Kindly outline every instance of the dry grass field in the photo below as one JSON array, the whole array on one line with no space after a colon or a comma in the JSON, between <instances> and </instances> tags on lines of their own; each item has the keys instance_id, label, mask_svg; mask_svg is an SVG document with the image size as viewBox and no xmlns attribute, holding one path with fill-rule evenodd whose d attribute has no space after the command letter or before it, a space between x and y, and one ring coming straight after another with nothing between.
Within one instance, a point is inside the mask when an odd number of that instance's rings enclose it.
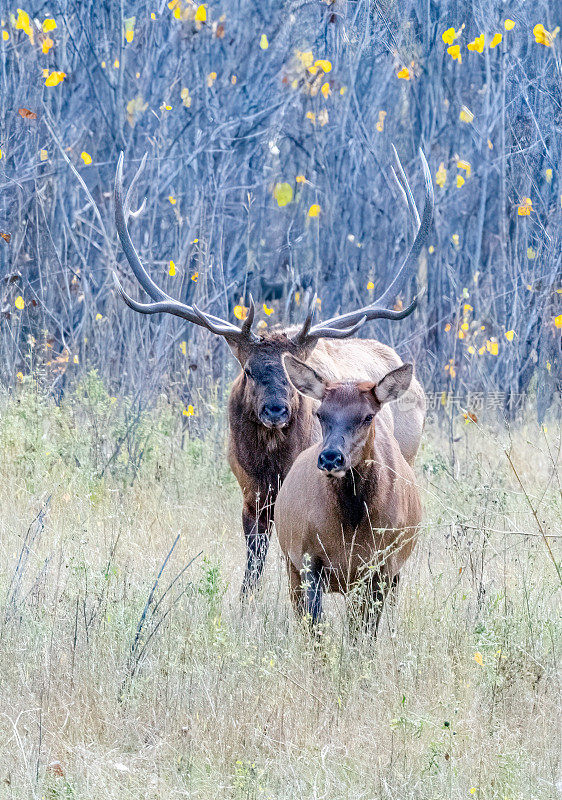
<instances>
[{"instance_id":1,"label":"dry grass field","mask_svg":"<svg viewBox=\"0 0 562 800\"><path fill-rule=\"evenodd\" d=\"M330 599L323 637L316 643L293 621L279 549L273 541L262 591L244 613L238 600L244 556L238 487L226 468L221 419L202 442L181 433L181 412L164 406L138 419L132 408L110 398L93 374L80 391L57 406L26 382L0 401L0 797L93 800L105 798L364 799L546 800L555 797L559 770L559 569L561 521L560 424L551 420L546 431L530 421L513 429L454 419L452 451L448 431L429 425L417 466L426 516L417 548L406 569L396 607L384 613L377 642L347 637L341 598Z\"/></svg>"}]
</instances>

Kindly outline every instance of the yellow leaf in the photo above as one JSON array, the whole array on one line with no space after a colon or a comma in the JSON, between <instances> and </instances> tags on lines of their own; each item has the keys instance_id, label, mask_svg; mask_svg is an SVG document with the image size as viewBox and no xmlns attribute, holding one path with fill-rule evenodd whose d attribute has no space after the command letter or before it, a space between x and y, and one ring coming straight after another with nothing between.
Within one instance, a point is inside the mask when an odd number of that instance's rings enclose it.
<instances>
[{"instance_id":1,"label":"yellow leaf","mask_svg":"<svg viewBox=\"0 0 562 800\"><path fill-rule=\"evenodd\" d=\"M445 44L451 45L455 39L457 34L454 27L449 27L442 35L442 39Z\"/></svg>"},{"instance_id":2,"label":"yellow leaf","mask_svg":"<svg viewBox=\"0 0 562 800\"><path fill-rule=\"evenodd\" d=\"M319 215L320 211L321 210L319 205L317 204L312 204L309 209L308 213L308 217L316 217Z\"/></svg>"},{"instance_id":3,"label":"yellow leaf","mask_svg":"<svg viewBox=\"0 0 562 800\"><path fill-rule=\"evenodd\" d=\"M373 282L371 281L370 280L367 284L367 289L370 293L371 292L373 291L375 287Z\"/></svg>"},{"instance_id":4,"label":"yellow leaf","mask_svg":"<svg viewBox=\"0 0 562 800\"><path fill-rule=\"evenodd\" d=\"M404 67L398 71L397 74L397 78L405 80L410 80L410 73L407 67Z\"/></svg>"},{"instance_id":5,"label":"yellow leaf","mask_svg":"<svg viewBox=\"0 0 562 800\"><path fill-rule=\"evenodd\" d=\"M465 180L461 175L457 175L456 180L457 189L458 188L460 188L464 185L465 181Z\"/></svg>"},{"instance_id":6,"label":"yellow leaf","mask_svg":"<svg viewBox=\"0 0 562 800\"><path fill-rule=\"evenodd\" d=\"M179 348L181 352L185 357L187 353L187 345L186 341L182 341L180 344Z\"/></svg>"},{"instance_id":7,"label":"yellow leaf","mask_svg":"<svg viewBox=\"0 0 562 800\"><path fill-rule=\"evenodd\" d=\"M92 163L92 159L90 155L86 152L84 150L81 154L81 157L85 165L89 165Z\"/></svg>"},{"instance_id":8,"label":"yellow leaf","mask_svg":"<svg viewBox=\"0 0 562 800\"><path fill-rule=\"evenodd\" d=\"M432 245L430 245L428 249L429 254L433 254L435 251L435 247Z\"/></svg>"},{"instance_id":9,"label":"yellow leaf","mask_svg":"<svg viewBox=\"0 0 562 800\"><path fill-rule=\"evenodd\" d=\"M461 330L465 332L466 332L469 330L469 326L468 322L463 322L461 326Z\"/></svg>"},{"instance_id":10,"label":"yellow leaf","mask_svg":"<svg viewBox=\"0 0 562 800\"><path fill-rule=\"evenodd\" d=\"M181 18L181 8L179 5L175 7L173 11L173 16L176 20L180 20Z\"/></svg>"},{"instance_id":11,"label":"yellow leaf","mask_svg":"<svg viewBox=\"0 0 562 800\"><path fill-rule=\"evenodd\" d=\"M15 299L15 305L18 310L23 310L25 303L23 297L19 294Z\"/></svg>"},{"instance_id":12,"label":"yellow leaf","mask_svg":"<svg viewBox=\"0 0 562 800\"><path fill-rule=\"evenodd\" d=\"M380 110L379 113L378 118L378 122L376 123L376 127L377 131L382 133L384 129L384 123L387 112L383 110Z\"/></svg>"},{"instance_id":13,"label":"yellow leaf","mask_svg":"<svg viewBox=\"0 0 562 800\"><path fill-rule=\"evenodd\" d=\"M461 121L467 123L471 123L474 119L474 115L467 106L462 106L459 117Z\"/></svg>"},{"instance_id":14,"label":"yellow leaf","mask_svg":"<svg viewBox=\"0 0 562 800\"><path fill-rule=\"evenodd\" d=\"M42 29L44 33L48 33L56 29L57 25L56 21L52 18L46 18L42 25Z\"/></svg>"},{"instance_id":15,"label":"yellow leaf","mask_svg":"<svg viewBox=\"0 0 562 800\"><path fill-rule=\"evenodd\" d=\"M455 247L459 247L460 241L460 239L459 234L456 233L451 236L451 238L452 242Z\"/></svg>"},{"instance_id":16,"label":"yellow leaf","mask_svg":"<svg viewBox=\"0 0 562 800\"><path fill-rule=\"evenodd\" d=\"M484 34L477 37L471 42L467 46L468 50L480 53L483 53L485 44L485 38Z\"/></svg>"},{"instance_id":17,"label":"yellow leaf","mask_svg":"<svg viewBox=\"0 0 562 800\"><path fill-rule=\"evenodd\" d=\"M534 260L536 256L536 253L534 249L530 246L527 249L527 258L530 260Z\"/></svg>"},{"instance_id":18,"label":"yellow leaf","mask_svg":"<svg viewBox=\"0 0 562 800\"><path fill-rule=\"evenodd\" d=\"M498 355L499 348L498 346L498 342L496 341L491 340L487 340L486 344L486 348L489 353L495 356Z\"/></svg>"},{"instance_id":19,"label":"yellow leaf","mask_svg":"<svg viewBox=\"0 0 562 800\"><path fill-rule=\"evenodd\" d=\"M494 48L499 44L501 43L502 39L503 38L501 33L495 33L490 43L490 48Z\"/></svg>"},{"instance_id":20,"label":"yellow leaf","mask_svg":"<svg viewBox=\"0 0 562 800\"><path fill-rule=\"evenodd\" d=\"M189 404L186 409L183 409L182 414L187 417L195 416L194 415L195 413L193 405Z\"/></svg>"},{"instance_id":21,"label":"yellow leaf","mask_svg":"<svg viewBox=\"0 0 562 800\"><path fill-rule=\"evenodd\" d=\"M22 372L20 370L16 375L18 382L22 382L24 377Z\"/></svg>"},{"instance_id":22,"label":"yellow leaf","mask_svg":"<svg viewBox=\"0 0 562 800\"><path fill-rule=\"evenodd\" d=\"M469 312L473 311L473 307L470 304L466 303L465 303L463 307L463 312L464 314L468 314Z\"/></svg>"},{"instance_id":23,"label":"yellow leaf","mask_svg":"<svg viewBox=\"0 0 562 800\"><path fill-rule=\"evenodd\" d=\"M545 172L545 176L548 183L550 184L552 180L553 175L553 171L552 168L547 168Z\"/></svg>"},{"instance_id":24,"label":"yellow leaf","mask_svg":"<svg viewBox=\"0 0 562 800\"><path fill-rule=\"evenodd\" d=\"M480 347L478 351L479 355L481 355L485 352L486 348L485 345L484 345Z\"/></svg>"},{"instance_id":25,"label":"yellow leaf","mask_svg":"<svg viewBox=\"0 0 562 800\"><path fill-rule=\"evenodd\" d=\"M56 86L63 81L66 76L66 73L59 71L54 71L47 75L45 82L45 86L52 87Z\"/></svg>"},{"instance_id":26,"label":"yellow leaf","mask_svg":"<svg viewBox=\"0 0 562 800\"><path fill-rule=\"evenodd\" d=\"M462 56L460 52L460 47L457 43L457 45L452 45L447 48L447 52L453 60L458 60L462 64Z\"/></svg>"},{"instance_id":27,"label":"yellow leaf","mask_svg":"<svg viewBox=\"0 0 562 800\"><path fill-rule=\"evenodd\" d=\"M510 330L505 332L505 336L507 340L511 342L513 339L515 335L515 331L514 330Z\"/></svg>"},{"instance_id":28,"label":"yellow leaf","mask_svg":"<svg viewBox=\"0 0 562 800\"><path fill-rule=\"evenodd\" d=\"M246 319L249 309L242 305L235 305L233 311L235 317L241 321Z\"/></svg>"},{"instance_id":29,"label":"yellow leaf","mask_svg":"<svg viewBox=\"0 0 562 800\"><path fill-rule=\"evenodd\" d=\"M505 30L510 31L515 27L515 22L509 18L504 21L504 26Z\"/></svg>"},{"instance_id":30,"label":"yellow leaf","mask_svg":"<svg viewBox=\"0 0 562 800\"><path fill-rule=\"evenodd\" d=\"M304 175L298 174L295 179L297 183L305 183L306 181L306 179Z\"/></svg>"},{"instance_id":31,"label":"yellow leaf","mask_svg":"<svg viewBox=\"0 0 562 800\"><path fill-rule=\"evenodd\" d=\"M440 188L443 188L446 182L447 176L447 171L445 167L443 160L440 164L436 174L436 182Z\"/></svg>"},{"instance_id":32,"label":"yellow leaf","mask_svg":"<svg viewBox=\"0 0 562 800\"><path fill-rule=\"evenodd\" d=\"M191 107L192 100L190 96L189 89L185 87L181 89L180 95L183 105L188 108Z\"/></svg>"},{"instance_id":33,"label":"yellow leaf","mask_svg":"<svg viewBox=\"0 0 562 800\"><path fill-rule=\"evenodd\" d=\"M198 5L195 15L195 21L200 23L206 22L207 18L207 13L205 4Z\"/></svg>"},{"instance_id":34,"label":"yellow leaf","mask_svg":"<svg viewBox=\"0 0 562 800\"><path fill-rule=\"evenodd\" d=\"M332 69L332 65L330 61L325 59L321 59L314 62L314 66L320 69L325 73L329 73Z\"/></svg>"},{"instance_id":35,"label":"yellow leaf","mask_svg":"<svg viewBox=\"0 0 562 800\"><path fill-rule=\"evenodd\" d=\"M457 167L458 169L462 169L466 172L466 176L468 179L471 175L471 163L465 160L458 160L457 163Z\"/></svg>"},{"instance_id":36,"label":"yellow leaf","mask_svg":"<svg viewBox=\"0 0 562 800\"><path fill-rule=\"evenodd\" d=\"M151 14L150 16L152 21L154 21L156 20L156 16L155 12L151 12Z\"/></svg>"},{"instance_id":37,"label":"yellow leaf","mask_svg":"<svg viewBox=\"0 0 562 800\"><path fill-rule=\"evenodd\" d=\"M3 30L2 33L2 37L4 41L8 41L9 39L9 32L5 30Z\"/></svg>"},{"instance_id":38,"label":"yellow leaf","mask_svg":"<svg viewBox=\"0 0 562 800\"><path fill-rule=\"evenodd\" d=\"M78 364L79 362L79 358L77 354L75 354L73 358L73 362L74 364Z\"/></svg>"},{"instance_id":39,"label":"yellow leaf","mask_svg":"<svg viewBox=\"0 0 562 800\"><path fill-rule=\"evenodd\" d=\"M268 49L269 45L268 39L266 35L262 33L260 40L260 47L263 51L264 50Z\"/></svg>"},{"instance_id":40,"label":"yellow leaf","mask_svg":"<svg viewBox=\"0 0 562 800\"><path fill-rule=\"evenodd\" d=\"M445 332L449 332L451 329L451 323L447 323L444 328Z\"/></svg>"},{"instance_id":41,"label":"yellow leaf","mask_svg":"<svg viewBox=\"0 0 562 800\"><path fill-rule=\"evenodd\" d=\"M458 338L462 340L463 339L465 338L465 334L463 330L459 330L458 333Z\"/></svg>"},{"instance_id":42,"label":"yellow leaf","mask_svg":"<svg viewBox=\"0 0 562 800\"><path fill-rule=\"evenodd\" d=\"M42 45L42 50L43 54L47 54L54 44L54 42L51 37L47 37L43 40Z\"/></svg>"},{"instance_id":43,"label":"yellow leaf","mask_svg":"<svg viewBox=\"0 0 562 800\"><path fill-rule=\"evenodd\" d=\"M488 137L487 142L488 147L491 151L493 148L493 144L492 142Z\"/></svg>"},{"instance_id":44,"label":"yellow leaf","mask_svg":"<svg viewBox=\"0 0 562 800\"><path fill-rule=\"evenodd\" d=\"M468 350L469 354L474 355L476 352L476 350L471 344L468 348Z\"/></svg>"},{"instance_id":45,"label":"yellow leaf","mask_svg":"<svg viewBox=\"0 0 562 800\"><path fill-rule=\"evenodd\" d=\"M329 118L327 109L324 108L319 112L317 116L317 120L321 127L322 127L327 124Z\"/></svg>"},{"instance_id":46,"label":"yellow leaf","mask_svg":"<svg viewBox=\"0 0 562 800\"><path fill-rule=\"evenodd\" d=\"M95 317L96 321L101 321L103 318L102 314L98 312Z\"/></svg>"},{"instance_id":47,"label":"yellow leaf","mask_svg":"<svg viewBox=\"0 0 562 800\"><path fill-rule=\"evenodd\" d=\"M191 276L191 280L196 283L198 279L200 273L196 272Z\"/></svg>"},{"instance_id":48,"label":"yellow leaf","mask_svg":"<svg viewBox=\"0 0 562 800\"><path fill-rule=\"evenodd\" d=\"M175 264L173 260L169 260L169 265L168 274L172 277L176 275L176 268Z\"/></svg>"},{"instance_id":49,"label":"yellow leaf","mask_svg":"<svg viewBox=\"0 0 562 800\"><path fill-rule=\"evenodd\" d=\"M330 87L328 82L327 82L322 85L321 90L322 95L326 98L329 96L330 92Z\"/></svg>"},{"instance_id":50,"label":"yellow leaf","mask_svg":"<svg viewBox=\"0 0 562 800\"><path fill-rule=\"evenodd\" d=\"M532 210L532 199L527 197L522 200L518 207L517 212L519 216L529 216Z\"/></svg>"},{"instance_id":51,"label":"yellow leaf","mask_svg":"<svg viewBox=\"0 0 562 800\"><path fill-rule=\"evenodd\" d=\"M316 120L316 115L312 111L308 111L306 114L306 118L310 120L314 125Z\"/></svg>"},{"instance_id":52,"label":"yellow leaf","mask_svg":"<svg viewBox=\"0 0 562 800\"><path fill-rule=\"evenodd\" d=\"M551 372L551 363L550 361L546 361L546 368L549 373Z\"/></svg>"},{"instance_id":53,"label":"yellow leaf","mask_svg":"<svg viewBox=\"0 0 562 800\"><path fill-rule=\"evenodd\" d=\"M263 310L266 315L269 316L274 313L274 308L272 307L268 307L266 303L264 303L263 306Z\"/></svg>"},{"instance_id":54,"label":"yellow leaf","mask_svg":"<svg viewBox=\"0 0 562 800\"><path fill-rule=\"evenodd\" d=\"M236 85L237 81L237 77L236 75L232 75L231 78L231 83L232 85Z\"/></svg>"},{"instance_id":55,"label":"yellow leaf","mask_svg":"<svg viewBox=\"0 0 562 800\"><path fill-rule=\"evenodd\" d=\"M562 328L562 313L554 318L554 321L555 327L559 329Z\"/></svg>"},{"instance_id":56,"label":"yellow leaf","mask_svg":"<svg viewBox=\"0 0 562 800\"><path fill-rule=\"evenodd\" d=\"M43 161L47 160L48 158L48 151L45 149L41 149L40 152L40 160Z\"/></svg>"},{"instance_id":57,"label":"yellow leaf","mask_svg":"<svg viewBox=\"0 0 562 800\"><path fill-rule=\"evenodd\" d=\"M546 30L543 25L539 23L533 29L533 33L536 42L545 46L551 47L553 42L557 35L560 29L556 28L550 33Z\"/></svg>"},{"instance_id":58,"label":"yellow leaf","mask_svg":"<svg viewBox=\"0 0 562 800\"><path fill-rule=\"evenodd\" d=\"M342 96L346 93L347 89L347 87L346 86L342 86L340 89L340 95Z\"/></svg>"},{"instance_id":59,"label":"yellow leaf","mask_svg":"<svg viewBox=\"0 0 562 800\"><path fill-rule=\"evenodd\" d=\"M283 207L287 205L292 201L293 197L293 189L291 184L285 182L283 183L276 183L274 188L273 195L277 202L279 207Z\"/></svg>"},{"instance_id":60,"label":"yellow leaf","mask_svg":"<svg viewBox=\"0 0 562 800\"><path fill-rule=\"evenodd\" d=\"M177 199L171 195L169 195L168 198L170 204L174 205L177 203Z\"/></svg>"},{"instance_id":61,"label":"yellow leaf","mask_svg":"<svg viewBox=\"0 0 562 800\"><path fill-rule=\"evenodd\" d=\"M208 74L207 79L207 86L210 88L213 84L217 77L217 73L216 72L212 72Z\"/></svg>"},{"instance_id":62,"label":"yellow leaf","mask_svg":"<svg viewBox=\"0 0 562 800\"><path fill-rule=\"evenodd\" d=\"M132 43L134 36L134 28L136 20L135 16L128 18L124 19L124 25L125 39L127 43Z\"/></svg>"},{"instance_id":63,"label":"yellow leaf","mask_svg":"<svg viewBox=\"0 0 562 800\"><path fill-rule=\"evenodd\" d=\"M119 69L120 65L119 59L115 59L113 66L115 69Z\"/></svg>"},{"instance_id":64,"label":"yellow leaf","mask_svg":"<svg viewBox=\"0 0 562 800\"><path fill-rule=\"evenodd\" d=\"M483 666L483 658L481 653L477 651L477 652L474 653L474 660L481 666Z\"/></svg>"}]
</instances>

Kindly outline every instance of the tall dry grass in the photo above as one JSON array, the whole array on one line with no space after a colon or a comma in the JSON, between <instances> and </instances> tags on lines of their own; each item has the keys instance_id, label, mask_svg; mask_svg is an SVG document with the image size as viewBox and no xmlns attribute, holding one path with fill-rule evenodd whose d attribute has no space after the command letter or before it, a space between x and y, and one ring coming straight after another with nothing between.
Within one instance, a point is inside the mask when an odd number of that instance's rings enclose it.
<instances>
[{"instance_id":1,"label":"tall dry grass","mask_svg":"<svg viewBox=\"0 0 562 800\"><path fill-rule=\"evenodd\" d=\"M480 798L504 800L554 799L559 766L559 579L555 566L561 529L560 427L552 424L546 432L529 423L511 431L455 421L453 446L439 427L427 429L417 467L424 497L425 520L417 548L406 569L396 608L383 615L378 641L348 638L341 598L330 600L322 643L313 643L293 621L279 549L273 542L261 593L244 613L237 599L244 558L238 489L220 457L220 429L205 443L180 432L175 411L164 406L145 415L110 399L93 375L76 394L57 407L28 384L1 400L0 419L0 796L8 798L312 798ZM139 623L158 574L179 532L180 537L163 569L131 655ZM509 448L520 485L504 453Z\"/></svg>"}]
</instances>

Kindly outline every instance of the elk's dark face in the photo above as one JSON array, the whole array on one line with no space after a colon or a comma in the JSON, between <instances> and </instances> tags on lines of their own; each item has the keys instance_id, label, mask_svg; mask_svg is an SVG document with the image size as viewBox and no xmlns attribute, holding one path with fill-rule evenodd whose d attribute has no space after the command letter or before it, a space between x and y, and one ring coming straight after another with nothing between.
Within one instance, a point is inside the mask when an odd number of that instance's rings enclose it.
<instances>
[{"instance_id":1,"label":"elk's dark face","mask_svg":"<svg viewBox=\"0 0 562 800\"><path fill-rule=\"evenodd\" d=\"M269 336L243 350L232 348L235 356L240 363L244 373L244 400L253 410L260 423L268 429L282 429L287 427L298 409L299 401L298 394L288 378L283 365L283 354L288 352L306 358L310 352L303 352L283 332Z\"/></svg>"},{"instance_id":2,"label":"elk's dark face","mask_svg":"<svg viewBox=\"0 0 562 800\"><path fill-rule=\"evenodd\" d=\"M384 403L398 398L409 388L413 372L412 364L405 364L390 372L377 383L360 382L330 383L306 364L289 355L283 359L291 381L300 392L321 401L317 413L322 429L322 447L318 459L318 469L337 478L344 477L347 471L361 462L368 439L374 434L374 419Z\"/></svg>"}]
</instances>

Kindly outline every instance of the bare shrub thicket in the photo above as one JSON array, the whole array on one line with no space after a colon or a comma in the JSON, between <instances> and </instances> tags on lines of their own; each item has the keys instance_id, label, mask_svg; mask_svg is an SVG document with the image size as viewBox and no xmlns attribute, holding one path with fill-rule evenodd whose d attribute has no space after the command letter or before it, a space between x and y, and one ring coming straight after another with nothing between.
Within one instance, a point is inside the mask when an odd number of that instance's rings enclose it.
<instances>
[{"instance_id":1,"label":"bare shrub thicket","mask_svg":"<svg viewBox=\"0 0 562 800\"><path fill-rule=\"evenodd\" d=\"M208 2L205 21L196 20L196 7L186 2L34 2L27 4L28 26L16 7L2 2L3 37L0 41L0 232L11 234L11 242L0 241L0 269L2 273L1 376L7 385L35 367L57 391L88 365L95 365L116 391L176 385L184 403L194 402L194 390L225 384L230 366L222 343L173 319L137 317L117 299L109 270L116 265L124 283L135 293L116 242L111 191L118 153L124 149L129 180L146 151L149 156L133 202L147 196L146 210L130 225L140 253L157 281L171 294L232 319L233 306L247 304L250 292L273 313L261 315L268 324L301 318L305 300L318 291L323 316L369 301L389 280L411 234L404 207L390 176L391 142L397 145L418 198L423 190L417 147L425 148L434 177L446 175L444 186L436 186L435 226L419 265L419 282L428 288L416 317L399 325L378 324L377 334L417 361L425 386L438 392L502 392L502 404L514 411L530 388L536 387L541 418L559 388L561 289L561 78L560 35L547 46L535 40L535 25L554 30L556 4L472 0L468 3L408 1L402 3L342 2ZM453 26L463 60L452 58L442 33ZM469 51L466 44L485 33L484 52ZM46 76L59 70L67 74L56 86L45 86ZM58 27L44 35L40 24L53 16ZM499 45L489 46L495 32L504 35ZM25 298L24 310L14 307L17 296ZM516 24L509 31L503 27L507 16ZM531 199L529 215L517 211ZM312 205L321 207L318 216L308 216ZM43 53L47 36L54 45Z\"/></svg>"}]
</instances>

